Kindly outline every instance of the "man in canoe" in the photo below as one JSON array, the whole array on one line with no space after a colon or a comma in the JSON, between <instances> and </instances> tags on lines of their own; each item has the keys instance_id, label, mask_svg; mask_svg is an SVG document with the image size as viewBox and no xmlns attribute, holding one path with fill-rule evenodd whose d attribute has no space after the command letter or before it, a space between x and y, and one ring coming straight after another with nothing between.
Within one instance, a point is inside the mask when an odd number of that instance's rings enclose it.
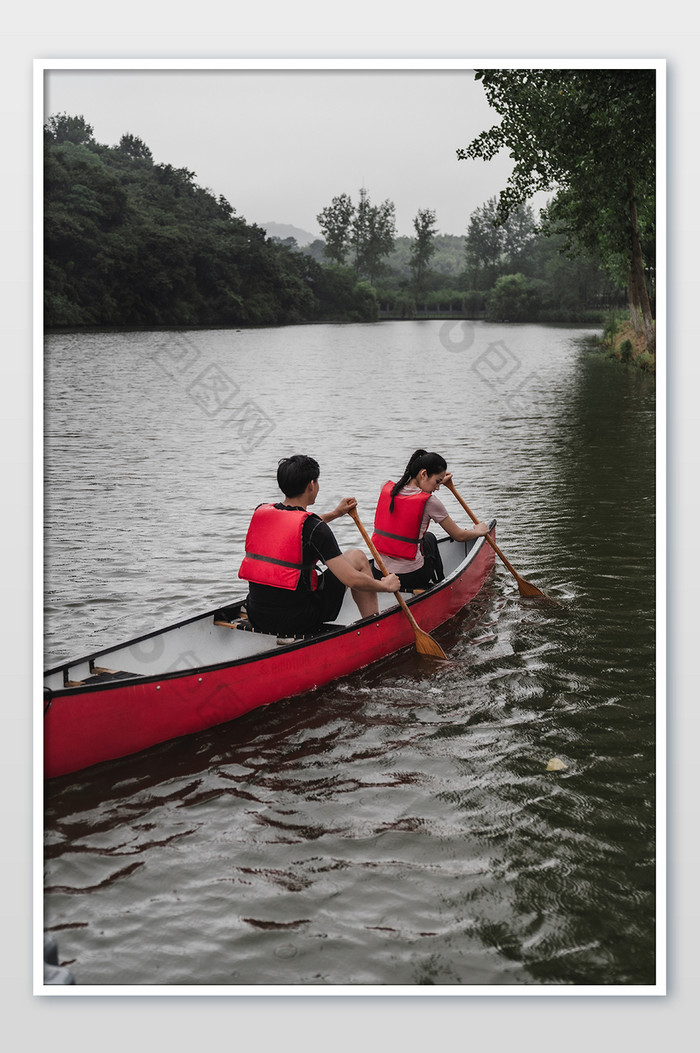
<instances>
[{"instance_id":1,"label":"man in canoe","mask_svg":"<svg viewBox=\"0 0 700 1053\"><path fill-rule=\"evenodd\" d=\"M435 494L441 484L452 478L444 458L439 454L418 449L412 455L400 479L395 483L390 480L382 488L376 509L372 541L381 556L387 570L398 574L403 589L424 588L444 577L436 536L427 529L431 521L435 521L456 541L466 541L489 534L489 527L484 521L469 529L461 528L450 516L445 506Z\"/></svg>"},{"instance_id":2,"label":"man in canoe","mask_svg":"<svg viewBox=\"0 0 700 1053\"><path fill-rule=\"evenodd\" d=\"M400 585L398 576L390 572L386 577L375 577L365 554L357 548L342 552L328 523L345 514L357 504L354 498L344 498L332 512L321 515L308 511L318 497L320 468L315 459L305 455L296 455L279 461L277 479L284 501L260 505L255 510L246 536L245 553L238 575L249 583L247 606L248 617L255 629L280 635L300 635L312 633L337 618L348 586L362 618L378 613L377 592L398 592ZM320 572L315 568L318 562L325 564L326 570Z\"/></svg>"}]
</instances>

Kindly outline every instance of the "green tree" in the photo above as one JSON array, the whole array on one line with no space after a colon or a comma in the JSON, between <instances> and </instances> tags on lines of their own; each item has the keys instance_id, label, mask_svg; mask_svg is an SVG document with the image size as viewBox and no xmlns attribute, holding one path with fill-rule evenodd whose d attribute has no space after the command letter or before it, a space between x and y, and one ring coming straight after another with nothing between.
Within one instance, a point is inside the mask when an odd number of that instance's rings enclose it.
<instances>
[{"instance_id":1,"label":"green tree","mask_svg":"<svg viewBox=\"0 0 700 1053\"><path fill-rule=\"evenodd\" d=\"M653 317L645 278L642 242L645 231L654 227L655 121L655 71L643 69L576 69L518 70L478 70L475 77L482 82L489 103L501 117L501 122L477 136L466 148L457 150L458 159L477 158L488 160L502 149L508 149L516 165L498 201L501 220L539 191L557 191L545 215L550 227L566 235L572 244L594 250L611 268L623 260L626 268L631 315L637 329L643 328L649 351L655 348Z\"/></svg>"},{"instance_id":2,"label":"green tree","mask_svg":"<svg viewBox=\"0 0 700 1053\"><path fill-rule=\"evenodd\" d=\"M49 117L44 128L44 135L46 143L53 143L57 144L69 142L77 145L94 143L93 127L86 122L83 116L70 116L64 112Z\"/></svg>"},{"instance_id":3,"label":"green tree","mask_svg":"<svg viewBox=\"0 0 700 1053\"><path fill-rule=\"evenodd\" d=\"M143 160L148 162L152 162L152 152L140 138L128 133L122 136L119 143L118 149L128 157L137 160Z\"/></svg>"},{"instance_id":4,"label":"green tree","mask_svg":"<svg viewBox=\"0 0 700 1053\"><path fill-rule=\"evenodd\" d=\"M410 266L412 274L414 288L417 294L424 290L427 269L431 259L435 252L435 237L437 232L435 228L436 216L435 211L428 209L420 209L413 221L416 237L411 247Z\"/></svg>"},{"instance_id":5,"label":"green tree","mask_svg":"<svg viewBox=\"0 0 700 1053\"><path fill-rule=\"evenodd\" d=\"M528 278L521 274L511 274L500 277L489 294L486 301L487 318L492 321L501 322L513 322L536 321L544 305L544 283L538 280Z\"/></svg>"},{"instance_id":6,"label":"green tree","mask_svg":"<svg viewBox=\"0 0 700 1053\"><path fill-rule=\"evenodd\" d=\"M465 245L465 268L468 287L475 290L485 290L491 287L500 273L504 247L504 239L503 226L498 224L497 199L494 197L474 211L470 216Z\"/></svg>"},{"instance_id":7,"label":"green tree","mask_svg":"<svg viewBox=\"0 0 700 1053\"><path fill-rule=\"evenodd\" d=\"M512 211L503 227L504 236L503 249L508 270L516 273L526 267L535 235L536 224L531 206L527 204L521 204Z\"/></svg>"},{"instance_id":8,"label":"green tree","mask_svg":"<svg viewBox=\"0 0 700 1053\"><path fill-rule=\"evenodd\" d=\"M350 245L350 229L355 211L351 198L346 193L333 198L330 205L325 207L316 218L325 240L324 254L332 261L340 265L344 264Z\"/></svg>"},{"instance_id":9,"label":"green tree","mask_svg":"<svg viewBox=\"0 0 700 1053\"><path fill-rule=\"evenodd\" d=\"M520 204L504 219L499 216L498 199L494 196L470 215L465 248L465 271L469 287L476 290L489 290L500 275L523 270L527 265L527 258L534 237L535 225L532 209L528 205Z\"/></svg>"},{"instance_id":10,"label":"green tree","mask_svg":"<svg viewBox=\"0 0 700 1053\"><path fill-rule=\"evenodd\" d=\"M391 252L394 246L395 232L395 205L388 199L378 206L372 205L367 190L363 187L360 191L360 201L355 211L351 226L350 242L355 252L354 267L359 278L366 278L374 284L382 268L382 262Z\"/></svg>"}]
</instances>

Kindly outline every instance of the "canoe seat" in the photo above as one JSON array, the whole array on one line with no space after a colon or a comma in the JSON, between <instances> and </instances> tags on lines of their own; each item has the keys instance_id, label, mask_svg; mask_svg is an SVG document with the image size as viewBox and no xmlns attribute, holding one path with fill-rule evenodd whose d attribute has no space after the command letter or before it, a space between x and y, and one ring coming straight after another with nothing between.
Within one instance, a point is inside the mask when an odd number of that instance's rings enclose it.
<instances>
[{"instance_id":1,"label":"canoe seat","mask_svg":"<svg viewBox=\"0 0 700 1053\"><path fill-rule=\"evenodd\" d=\"M245 615L231 620L214 615L214 625L233 629L237 629L251 632L255 632L255 630Z\"/></svg>"},{"instance_id":2,"label":"canoe seat","mask_svg":"<svg viewBox=\"0 0 700 1053\"><path fill-rule=\"evenodd\" d=\"M214 625L234 629L252 632L256 631L253 627L248 618L245 608L237 606L229 609L223 608L215 612L213 619Z\"/></svg>"},{"instance_id":3,"label":"canoe seat","mask_svg":"<svg viewBox=\"0 0 700 1053\"><path fill-rule=\"evenodd\" d=\"M130 672L121 670L114 670L103 667L95 666L90 662L90 675L80 680L73 680L64 678L64 687L75 687L98 684L121 679L136 679L144 674Z\"/></svg>"},{"instance_id":4,"label":"canoe seat","mask_svg":"<svg viewBox=\"0 0 700 1053\"><path fill-rule=\"evenodd\" d=\"M345 629L348 627L342 624L324 623L317 631L305 634L285 634L277 637L277 645L282 646L296 641L305 640L316 639L320 636L338 629Z\"/></svg>"},{"instance_id":5,"label":"canoe seat","mask_svg":"<svg viewBox=\"0 0 700 1053\"><path fill-rule=\"evenodd\" d=\"M228 618L227 611L216 611L213 621L216 626L252 632L257 632L250 622L245 612L233 618ZM276 637L277 646L281 646L301 640L316 638L320 635L341 628L346 628L342 625L329 623L322 625L320 629L313 633L301 634L282 634Z\"/></svg>"}]
</instances>

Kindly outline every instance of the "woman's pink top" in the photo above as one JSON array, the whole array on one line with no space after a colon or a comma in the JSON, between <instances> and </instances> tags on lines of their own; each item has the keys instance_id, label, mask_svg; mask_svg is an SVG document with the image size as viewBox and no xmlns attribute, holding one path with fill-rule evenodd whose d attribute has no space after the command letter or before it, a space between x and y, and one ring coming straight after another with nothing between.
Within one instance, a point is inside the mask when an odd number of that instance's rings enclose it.
<instances>
[{"instance_id":1,"label":"woman's pink top","mask_svg":"<svg viewBox=\"0 0 700 1053\"><path fill-rule=\"evenodd\" d=\"M419 532L421 539L432 520L439 524L450 514L442 502L435 494L431 494L425 505ZM420 569L424 563L424 557L419 547L416 558L412 560L382 555L382 560L386 567L388 572L398 574L403 574ZM400 495L406 495L410 496L415 493L418 488L405 485L399 492Z\"/></svg>"}]
</instances>

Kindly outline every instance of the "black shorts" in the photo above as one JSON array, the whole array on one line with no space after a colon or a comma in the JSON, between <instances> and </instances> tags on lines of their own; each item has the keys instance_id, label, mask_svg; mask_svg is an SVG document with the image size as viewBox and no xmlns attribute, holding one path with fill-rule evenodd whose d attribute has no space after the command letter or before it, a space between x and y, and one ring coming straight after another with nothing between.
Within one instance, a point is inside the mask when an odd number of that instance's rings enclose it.
<instances>
[{"instance_id":1,"label":"black shorts","mask_svg":"<svg viewBox=\"0 0 700 1053\"><path fill-rule=\"evenodd\" d=\"M425 588L444 579L444 572L436 536L427 530L421 542L421 547L424 557L424 565L416 570L398 575L403 589L410 590L417 588ZM372 564L373 573L376 578L382 578L381 572Z\"/></svg>"},{"instance_id":2,"label":"black shorts","mask_svg":"<svg viewBox=\"0 0 700 1053\"><path fill-rule=\"evenodd\" d=\"M339 613L345 596L346 586L327 568L319 577L318 586L314 594L320 604L321 623L333 622Z\"/></svg>"},{"instance_id":3,"label":"black shorts","mask_svg":"<svg viewBox=\"0 0 700 1053\"><path fill-rule=\"evenodd\" d=\"M318 578L317 588L313 592L302 590L288 590L266 587L251 587L247 602L247 612L252 625L256 630L277 635L304 635L318 631L325 622L333 622L338 615L344 599L346 586L327 569Z\"/></svg>"}]
</instances>

